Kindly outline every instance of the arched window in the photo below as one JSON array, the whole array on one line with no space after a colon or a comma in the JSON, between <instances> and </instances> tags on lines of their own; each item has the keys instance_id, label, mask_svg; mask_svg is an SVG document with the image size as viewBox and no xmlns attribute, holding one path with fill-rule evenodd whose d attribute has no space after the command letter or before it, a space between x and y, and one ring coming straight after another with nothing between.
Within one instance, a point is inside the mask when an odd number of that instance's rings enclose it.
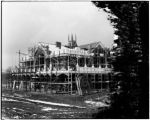
<instances>
[{"instance_id":1,"label":"arched window","mask_svg":"<svg viewBox=\"0 0 150 120\"><path fill-rule=\"evenodd\" d=\"M87 67L92 67L92 59L90 58L86 58L86 63Z\"/></svg>"},{"instance_id":2,"label":"arched window","mask_svg":"<svg viewBox=\"0 0 150 120\"><path fill-rule=\"evenodd\" d=\"M80 67L84 67L85 65L85 59L82 57L78 59L78 64Z\"/></svg>"},{"instance_id":3,"label":"arched window","mask_svg":"<svg viewBox=\"0 0 150 120\"><path fill-rule=\"evenodd\" d=\"M38 48L35 53L34 55L35 61L35 67L37 72L37 69L40 69L40 71L44 69L45 59L45 55L44 51L40 48Z\"/></svg>"}]
</instances>

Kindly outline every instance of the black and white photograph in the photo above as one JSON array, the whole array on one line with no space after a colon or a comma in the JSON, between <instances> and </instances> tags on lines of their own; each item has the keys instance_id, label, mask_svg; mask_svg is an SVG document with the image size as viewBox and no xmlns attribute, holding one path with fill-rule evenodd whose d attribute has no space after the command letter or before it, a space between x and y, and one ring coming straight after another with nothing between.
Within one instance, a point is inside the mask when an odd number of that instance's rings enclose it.
<instances>
[{"instance_id":1,"label":"black and white photograph","mask_svg":"<svg viewBox=\"0 0 150 120\"><path fill-rule=\"evenodd\" d=\"M86 1L82 0L75 1L61 0L57 1L23 0L16 1L12 0L2 0L1 3L1 120L22 119L149 119L149 1Z\"/></svg>"}]
</instances>

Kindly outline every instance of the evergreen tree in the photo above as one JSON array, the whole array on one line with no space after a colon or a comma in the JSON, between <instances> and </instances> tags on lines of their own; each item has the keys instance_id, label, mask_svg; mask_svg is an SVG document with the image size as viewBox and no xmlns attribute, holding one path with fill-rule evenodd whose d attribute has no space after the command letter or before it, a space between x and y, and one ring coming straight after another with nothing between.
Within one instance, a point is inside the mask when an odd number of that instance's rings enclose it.
<instances>
[{"instance_id":1,"label":"evergreen tree","mask_svg":"<svg viewBox=\"0 0 150 120\"><path fill-rule=\"evenodd\" d=\"M115 52L115 58L112 62L112 63L114 67L114 73L121 73L114 77L117 81L117 89L113 95L111 97L112 102L111 106L112 107L103 114L103 117L100 112L97 116L97 117L118 118L148 118L148 108L147 110L148 103L147 98L148 89L143 88L145 83L149 84L148 83L142 81L148 81L148 79L144 76L148 76L147 72L143 74L142 72L144 69L144 65L146 69L148 65L148 50L147 42L145 42L142 36L146 33L142 32L143 28L141 23L143 19L139 17L145 12L141 12L143 7L146 6L148 11L148 2L136 2L132 1L120 2L111 2L105 1L107 2L93 2L98 8L102 9L106 12L109 13L109 19L116 30L114 34L118 36L118 37L114 42L118 46L113 49ZM143 96L143 91L147 93L144 93L145 97L147 103L142 103L144 98L140 98ZM146 16L147 18L148 20L148 16ZM148 38L148 34L146 34L147 36ZM144 87L148 87L147 85ZM145 107L145 109L142 108Z\"/></svg>"}]
</instances>

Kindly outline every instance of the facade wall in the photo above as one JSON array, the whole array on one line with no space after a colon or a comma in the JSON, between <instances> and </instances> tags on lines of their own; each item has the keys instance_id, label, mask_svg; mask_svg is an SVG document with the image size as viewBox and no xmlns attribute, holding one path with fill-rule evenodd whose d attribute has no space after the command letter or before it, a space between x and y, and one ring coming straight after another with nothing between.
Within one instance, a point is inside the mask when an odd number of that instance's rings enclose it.
<instances>
[{"instance_id":1,"label":"facade wall","mask_svg":"<svg viewBox=\"0 0 150 120\"><path fill-rule=\"evenodd\" d=\"M68 93L72 94L75 93L82 95L84 93L88 93L95 90L95 91L99 91L103 89L107 89L109 88L109 84L111 80L112 69L111 65L107 62L107 54L101 53L102 50L95 52L88 53L88 51L77 48L73 49L62 47L62 49L58 48L52 51L50 48L45 50L46 46L40 45L35 49L31 56L29 54L27 58L26 57L20 62L20 66L19 70L12 73L12 83L13 89L23 89L33 91L42 90L46 92L57 93L57 92ZM51 54L46 53L48 50ZM52 46L53 50L56 47Z\"/></svg>"}]
</instances>

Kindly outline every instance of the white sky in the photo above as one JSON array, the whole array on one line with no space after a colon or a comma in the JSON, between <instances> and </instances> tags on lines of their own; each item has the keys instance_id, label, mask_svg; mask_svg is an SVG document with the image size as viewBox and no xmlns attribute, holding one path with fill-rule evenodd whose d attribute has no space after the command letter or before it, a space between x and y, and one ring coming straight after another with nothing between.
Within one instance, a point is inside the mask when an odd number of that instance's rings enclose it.
<instances>
[{"instance_id":1,"label":"white sky","mask_svg":"<svg viewBox=\"0 0 150 120\"><path fill-rule=\"evenodd\" d=\"M2 69L5 70L9 66L17 64L18 60L18 56L16 52L20 49L23 52L27 52L28 47L30 47L39 42L54 43L59 40L63 44L67 44L68 40L68 34L76 34L77 38L77 44L80 45L85 44L96 41L100 41L107 47L111 47L113 40L113 34L114 30L107 19L107 14L97 8L90 2L3 2L2 7Z\"/></svg>"}]
</instances>

